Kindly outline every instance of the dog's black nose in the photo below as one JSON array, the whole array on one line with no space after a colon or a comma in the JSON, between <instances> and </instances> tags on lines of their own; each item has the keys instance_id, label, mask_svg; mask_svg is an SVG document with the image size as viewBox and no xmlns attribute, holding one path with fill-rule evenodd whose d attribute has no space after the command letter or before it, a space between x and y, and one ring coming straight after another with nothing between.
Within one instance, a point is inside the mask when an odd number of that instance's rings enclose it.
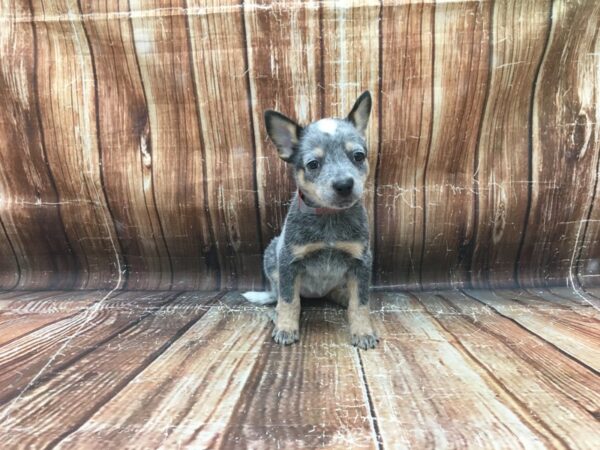
<instances>
[{"instance_id":1,"label":"dog's black nose","mask_svg":"<svg viewBox=\"0 0 600 450\"><path fill-rule=\"evenodd\" d=\"M354 182L353 178L349 178L345 179L336 181L333 183L333 187L338 194L342 196L349 196L352 192Z\"/></svg>"}]
</instances>

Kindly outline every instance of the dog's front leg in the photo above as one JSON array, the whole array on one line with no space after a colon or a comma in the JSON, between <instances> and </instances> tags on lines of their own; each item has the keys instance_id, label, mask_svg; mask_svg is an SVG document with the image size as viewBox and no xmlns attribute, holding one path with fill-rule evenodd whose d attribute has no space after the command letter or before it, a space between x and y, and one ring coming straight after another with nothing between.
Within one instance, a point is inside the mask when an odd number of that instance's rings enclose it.
<instances>
[{"instance_id":1,"label":"dog's front leg","mask_svg":"<svg viewBox=\"0 0 600 450\"><path fill-rule=\"evenodd\" d=\"M279 277L276 324L274 329L272 335L276 343L286 345L291 344L299 340L299 328L300 312L301 308L300 303L300 274L295 271L293 266L289 266L284 268L280 268Z\"/></svg>"},{"instance_id":2,"label":"dog's front leg","mask_svg":"<svg viewBox=\"0 0 600 450\"><path fill-rule=\"evenodd\" d=\"M348 317L350 328L352 344L362 349L374 348L378 342L378 338L374 330L370 319L369 296L369 291L370 271L369 267L361 266L355 271L349 273L347 285L348 293Z\"/></svg>"}]
</instances>

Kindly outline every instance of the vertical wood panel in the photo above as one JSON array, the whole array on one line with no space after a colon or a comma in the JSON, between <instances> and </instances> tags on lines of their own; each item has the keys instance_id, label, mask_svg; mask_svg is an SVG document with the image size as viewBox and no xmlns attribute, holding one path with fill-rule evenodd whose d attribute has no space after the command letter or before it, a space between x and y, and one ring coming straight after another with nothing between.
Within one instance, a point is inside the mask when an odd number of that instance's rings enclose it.
<instances>
[{"instance_id":1,"label":"vertical wood panel","mask_svg":"<svg viewBox=\"0 0 600 450\"><path fill-rule=\"evenodd\" d=\"M530 213L526 226L524 245L520 260L520 282L529 285L543 285L563 282L572 271L578 255L581 235L582 221L587 220L591 202L595 201L594 194L599 148L597 114L597 91L600 81L598 77L597 59L587 57L597 48L598 30L600 26L600 3L586 0L581 4L560 1L553 4L552 31L534 95L532 165L533 186L547 186L547 188L533 188Z\"/></svg>"},{"instance_id":2,"label":"vertical wood panel","mask_svg":"<svg viewBox=\"0 0 600 450\"><path fill-rule=\"evenodd\" d=\"M255 175L254 130L250 108L243 10L239 1L187 1L189 8L199 7L199 14L187 14L193 53L192 57L199 113L205 151L204 155L208 174L207 181L208 208L213 223L220 225L214 229L216 244L222 260L221 273L221 287L248 286L261 282L262 262L262 250ZM203 7L214 10L207 13Z\"/></svg>"},{"instance_id":3,"label":"vertical wood panel","mask_svg":"<svg viewBox=\"0 0 600 450\"><path fill-rule=\"evenodd\" d=\"M37 50L36 78L38 83L38 103L41 119L40 127L45 145L47 161L55 180L63 224L73 251L81 265L77 273L75 287L115 287L121 278L119 270L122 265L119 244L100 180L100 157L97 139L95 79L90 53L82 23L77 20L43 20L61 15L77 17L79 12L74 2L56 1L32 2L34 7Z\"/></svg>"},{"instance_id":4,"label":"vertical wood panel","mask_svg":"<svg viewBox=\"0 0 600 450\"><path fill-rule=\"evenodd\" d=\"M580 223L581 228L577 231L580 233L578 257L576 261L575 266L570 268L571 273L569 279L576 284L580 284L587 287L596 286L600 286L600 208L597 200L592 203L588 217L585 223ZM593 195L594 199L600 198L600 183L595 181L596 189ZM597 180L600 178L600 165L595 175ZM600 56L600 47L597 47L596 53ZM600 68L600 60L596 65ZM600 121L600 115L596 122ZM600 164L600 158L598 158L598 164ZM596 110L600 111L600 107Z\"/></svg>"},{"instance_id":5,"label":"vertical wood panel","mask_svg":"<svg viewBox=\"0 0 600 450\"><path fill-rule=\"evenodd\" d=\"M431 142L433 81L433 49L434 3L425 1L399 5L392 1L385 1L382 12L381 101L382 118L381 125L381 144L376 184L377 194L375 249L376 283L385 285L399 284L416 288L420 283L420 267L424 241L423 228L426 207L424 202L425 168Z\"/></svg>"},{"instance_id":6,"label":"vertical wood panel","mask_svg":"<svg viewBox=\"0 0 600 450\"><path fill-rule=\"evenodd\" d=\"M4 225L0 222L0 289L8 289L16 287L19 283L21 272L15 252L6 232Z\"/></svg>"},{"instance_id":7,"label":"vertical wood panel","mask_svg":"<svg viewBox=\"0 0 600 450\"><path fill-rule=\"evenodd\" d=\"M430 147L424 168L425 185L423 202L425 206L423 255L420 264L421 283L425 285L436 285L440 283L460 284L465 281L469 264L468 260L477 235L474 226L474 179L479 127L485 101L488 79L490 23L491 2L458 2L436 4L434 30L433 127Z\"/></svg>"},{"instance_id":8,"label":"vertical wood panel","mask_svg":"<svg viewBox=\"0 0 600 450\"><path fill-rule=\"evenodd\" d=\"M580 223L579 233L580 249L576 266L570 268L573 275L578 275L580 283L586 286L600 286L600 207L598 203L600 196L600 157L597 158L594 180L594 191L591 195L590 209L585 224ZM587 72L586 77L592 84L585 87L593 92L588 93L594 106L588 105L590 123L586 127L591 127L590 140L591 149L600 152L599 144L600 140L600 60L600 33L597 32L590 47L591 51L584 53L580 56L579 63L583 65ZM592 142L596 143L595 148Z\"/></svg>"},{"instance_id":9,"label":"vertical wood panel","mask_svg":"<svg viewBox=\"0 0 600 450\"><path fill-rule=\"evenodd\" d=\"M544 190L549 187L545 185L530 186L528 167L531 127L530 122L533 88L549 32L549 19L550 1L524 1L502 0L494 3L493 17L489 92L482 123L478 149L479 161L476 169L478 176L478 198L477 237L471 264L471 283L478 286L515 284L514 269L518 254L527 209L529 189Z\"/></svg>"},{"instance_id":10,"label":"vertical wood panel","mask_svg":"<svg viewBox=\"0 0 600 450\"><path fill-rule=\"evenodd\" d=\"M0 96L0 287L36 288L110 288L122 285L134 289L248 287L261 285L260 252L280 230L294 186L287 167L280 161L264 130L263 111L272 107L305 123L325 115L345 116L358 92L370 88L376 100L369 130L371 178L376 183L365 199L372 217L376 284L406 287L465 285L485 286L566 284L600 284L599 154L600 6L595 0L457 1L394 0L242 2L108 0L103 2L2 0L0 4Z\"/></svg>"},{"instance_id":11,"label":"vertical wood panel","mask_svg":"<svg viewBox=\"0 0 600 450\"><path fill-rule=\"evenodd\" d=\"M46 164L44 143L40 131L37 77L36 69L39 57L36 53L36 38L32 24L28 21L18 22L7 21L0 28L0 94L2 101L0 114L0 286L37 288L52 287L70 287L73 283L76 270L68 241L62 226L60 207L54 182ZM30 18L29 4L19 1L4 1L0 7L1 14L17 14Z\"/></svg>"},{"instance_id":12,"label":"vertical wood panel","mask_svg":"<svg viewBox=\"0 0 600 450\"><path fill-rule=\"evenodd\" d=\"M125 287L133 289L168 289L172 282L172 270L161 221L156 209L154 184L152 174L152 158L153 144L148 118L148 112L135 52L130 21L126 18L115 19L107 17L108 13L128 12L126 1L106 2L81 2L82 12L94 19L83 21L90 45L96 77L96 91L98 98L97 124L98 128L98 142L102 156L102 174L109 204L111 208L127 265L128 277Z\"/></svg>"},{"instance_id":13,"label":"vertical wood panel","mask_svg":"<svg viewBox=\"0 0 600 450\"><path fill-rule=\"evenodd\" d=\"M152 178L155 191L156 206L165 231L165 240L171 257L173 272L173 287L178 289L213 288L218 285L222 260L214 235L214 231L209 212L207 177L214 175L214 168L207 167L206 152L218 150L206 148L202 139L196 87L194 82L190 43L188 38L186 17L176 10L186 7L183 0L170 5L174 11L161 13L162 1L145 2L130 0L130 6L135 48L148 108L152 150L146 155L145 166L152 165Z\"/></svg>"},{"instance_id":14,"label":"vertical wood panel","mask_svg":"<svg viewBox=\"0 0 600 450\"><path fill-rule=\"evenodd\" d=\"M321 117L346 117L359 95L365 90L369 90L374 99L367 135L367 139L369 151L368 158L370 172L367 182L367 188L364 201L370 219L371 239L374 239L374 211L375 195L374 184L379 146L379 128L380 104L378 100L380 69L379 52L379 38L380 0L362 0L342 3L321 3L321 18L322 78L323 95Z\"/></svg>"},{"instance_id":15,"label":"vertical wood panel","mask_svg":"<svg viewBox=\"0 0 600 450\"><path fill-rule=\"evenodd\" d=\"M246 28L253 121L256 139L256 168L263 243L266 247L271 238L280 231L294 186L288 169L279 158L275 149L268 140L264 124L263 113L267 108L276 109L302 123L307 123L319 117L321 93L320 83L321 63L321 54L319 38L319 12L318 3L313 1L287 1L274 3L263 0L245 5L244 12Z\"/></svg>"}]
</instances>

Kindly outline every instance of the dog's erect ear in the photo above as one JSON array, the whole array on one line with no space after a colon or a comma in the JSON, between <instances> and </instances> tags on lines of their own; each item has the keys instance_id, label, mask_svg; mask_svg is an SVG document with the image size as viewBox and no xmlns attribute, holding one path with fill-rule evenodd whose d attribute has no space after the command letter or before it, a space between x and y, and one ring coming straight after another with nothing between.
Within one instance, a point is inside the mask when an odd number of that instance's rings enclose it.
<instances>
[{"instance_id":1,"label":"dog's erect ear","mask_svg":"<svg viewBox=\"0 0 600 450\"><path fill-rule=\"evenodd\" d=\"M356 101L352 109L347 118L347 120L351 122L360 133L364 136L368 122L371 110L372 105L372 101L371 96L369 91L364 91L359 97Z\"/></svg>"},{"instance_id":2,"label":"dog's erect ear","mask_svg":"<svg viewBox=\"0 0 600 450\"><path fill-rule=\"evenodd\" d=\"M295 122L279 112L271 110L267 110L264 114L267 132L269 136L277 148L280 158L287 162L291 160L295 149L299 142L300 134L302 128Z\"/></svg>"}]
</instances>

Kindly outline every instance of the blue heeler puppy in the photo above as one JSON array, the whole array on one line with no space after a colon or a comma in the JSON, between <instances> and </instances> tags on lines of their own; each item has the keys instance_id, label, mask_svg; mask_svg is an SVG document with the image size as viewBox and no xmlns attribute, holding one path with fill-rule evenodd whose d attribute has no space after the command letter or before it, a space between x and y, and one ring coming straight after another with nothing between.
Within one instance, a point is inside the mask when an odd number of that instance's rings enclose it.
<instances>
[{"instance_id":1,"label":"blue heeler puppy","mask_svg":"<svg viewBox=\"0 0 600 450\"><path fill-rule=\"evenodd\" d=\"M325 118L303 127L280 113L272 110L265 111L265 121L268 134L277 148L279 156L293 167L298 190L293 199L280 235L272 240L265 252L264 269L270 283L271 292L246 292L243 297L254 303L265 304L277 302L273 338L279 344L291 344L299 339L300 297L328 297L337 302L347 306L352 344L363 349L373 348L378 340L369 317L369 290L372 257L369 245L369 229L366 211L362 203L365 181L369 171L365 135L372 104L370 93L365 91L357 100L346 119Z\"/></svg>"}]
</instances>

